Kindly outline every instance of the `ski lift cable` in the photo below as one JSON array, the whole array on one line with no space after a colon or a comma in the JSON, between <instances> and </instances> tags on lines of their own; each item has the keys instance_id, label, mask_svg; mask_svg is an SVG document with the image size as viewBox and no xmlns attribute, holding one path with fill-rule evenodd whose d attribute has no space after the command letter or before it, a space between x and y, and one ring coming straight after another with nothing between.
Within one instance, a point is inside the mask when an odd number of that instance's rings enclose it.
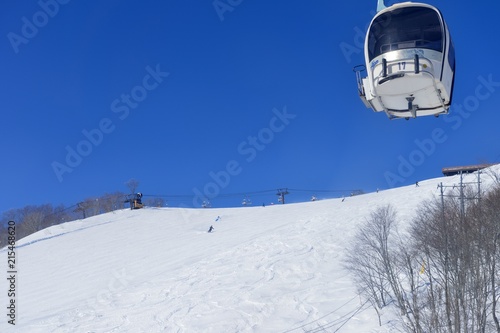
<instances>
[{"instance_id":1,"label":"ski lift cable","mask_svg":"<svg viewBox=\"0 0 500 333\"><path fill-rule=\"evenodd\" d=\"M319 318L312 321L291 329L281 332L282 333L287 333L303 328L329 316L335 313L339 310L343 308L353 301L359 297L361 297L364 292L369 288L365 286L363 289L357 292L355 296L354 296L346 302L332 311ZM339 318L318 328L308 331L304 331L309 333L314 332L320 332L316 330L318 329L324 331L325 328L330 328L336 324L336 322L350 314L348 313ZM368 297L365 302L360 305L352 314L335 332L336 332L358 313L362 310L362 309L373 297ZM397 273L399 274L401 270ZM386 286L388 283L386 281ZM367 310L365 308L363 311ZM327 327L326 325L331 325Z\"/></svg>"},{"instance_id":2,"label":"ski lift cable","mask_svg":"<svg viewBox=\"0 0 500 333\"><path fill-rule=\"evenodd\" d=\"M364 309L369 300L367 300L362 304L346 319L344 321L335 331L332 332L335 333L336 333L356 315L363 310L363 311L366 309ZM337 323L335 323L328 326L324 326L323 328L330 328L333 326L337 325Z\"/></svg>"},{"instance_id":3,"label":"ski lift cable","mask_svg":"<svg viewBox=\"0 0 500 333\"><path fill-rule=\"evenodd\" d=\"M226 197L251 195L267 193L275 192L274 188L273 190L249 191L247 192L229 193L220 194L216 197ZM148 197L166 197L185 198L191 198L195 195L193 194L143 194L143 196Z\"/></svg>"},{"instance_id":4,"label":"ski lift cable","mask_svg":"<svg viewBox=\"0 0 500 333\"><path fill-rule=\"evenodd\" d=\"M310 330L304 330L304 332L311 333L324 332L326 328L331 328L337 325L341 325L333 332L336 332L355 316L357 314L365 307L369 300L367 300L353 311L349 312L334 320L323 325L320 324L319 326ZM313 321L285 332L289 332L303 328L316 322L332 314L343 307L348 303L353 300L349 300L348 302L332 312L324 316ZM356 296L354 299L358 297Z\"/></svg>"},{"instance_id":5,"label":"ski lift cable","mask_svg":"<svg viewBox=\"0 0 500 333\"><path fill-rule=\"evenodd\" d=\"M315 189L317 190L311 189L295 189L291 188L290 191L299 192L311 192L326 193L351 192L357 190L327 190Z\"/></svg>"},{"instance_id":6,"label":"ski lift cable","mask_svg":"<svg viewBox=\"0 0 500 333\"><path fill-rule=\"evenodd\" d=\"M356 299L360 296L360 294L356 294L356 295L343 304L338 307L332 311L326 314L321 317L297 327L284 331L281 333L286 333L294 331L314 323L329 316L333 314L339 310L343 308Z\"/></svg>"},{"instance_id":7,"label":"ski lift cable","mask_svg":"<svg viewBox=\"0 0 500 333\"><path fill-rule=\"evenodd\" d=\"M216 197L222 198L242 196L251 196L256 195L276 192L276 189L267 189L269 190L251 191L241 192L225 193L221 193ZM329 193L334 193L351 192L355 190L335 190L313 189L297 189L289 188L288 191L301 192L306 192ZM187 199L192 198L194 194L143 194L144 197L153 197L176 198L182 198Z\"/></svg>"}]
</instances>

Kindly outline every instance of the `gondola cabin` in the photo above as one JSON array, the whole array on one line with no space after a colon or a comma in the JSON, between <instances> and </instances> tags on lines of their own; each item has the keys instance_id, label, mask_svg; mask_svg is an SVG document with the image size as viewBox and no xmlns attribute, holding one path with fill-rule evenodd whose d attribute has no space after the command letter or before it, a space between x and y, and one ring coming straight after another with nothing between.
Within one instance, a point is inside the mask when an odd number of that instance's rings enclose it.
<instances>
[{"instance_id":1,"label":"gondola cabin","mask_svg":"<svg viewBox=\"0 0 500 333\"><path fill-rule=\"evenodd\" d=\"M355 68L360 97L366 106L377 112L385 112L390 119L397 118L415 118L421 116L447 114L451 104L455 70L455 56L453 44L446 24L440 11L429 4L407 2L395 4L389 7L385 7L383 0L379 0L378 11L370 23L366 36L364 53L366 66ZM362 74L366 69L366 77L362 78Z\"/></svg>"}]
</instances>

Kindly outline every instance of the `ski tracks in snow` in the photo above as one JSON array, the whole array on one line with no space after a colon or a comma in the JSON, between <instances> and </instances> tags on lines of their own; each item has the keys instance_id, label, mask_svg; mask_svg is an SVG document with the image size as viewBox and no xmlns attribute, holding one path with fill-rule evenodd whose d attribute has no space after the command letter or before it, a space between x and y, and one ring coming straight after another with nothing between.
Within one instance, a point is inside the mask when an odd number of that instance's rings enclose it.
<instances>
[{"instance_id":1,"label":"ski tracks in snow","mask_svg":"<svg viewBox=\"0 0 500 333\"><path fill-rule=\"evenodd\" d=\"M175 276L156 277L150 281L136 285L132 282L124 289L112 294L105 304L100 304L98 309L87 308L77 313L67 313L68 319L59 324L60 332L78 331L93 332L136 332L140 331L159 332L228 332L228 322L231 323L231 332L274 332L279 328L317 318L322 315L316 304L310 304L308 297L313 292L319 292L328 285L322 282L330 280L329 272L323 270L322 262L336 255L329 244L322 244L324 234L319 237L308 221L300 221L264 234L257 235L231 248L222 247L217 251L208 253L202 260L177 270ZM82 320L85 315L89 320Z\"/></svg>"},{"instance_id":2,"label":"ski tracks in snow","mask_svg":"<svg viewBox=\"0 0 500 333\"><path fill-rule=\"evenodd\" d=\"M228 242L228 238L235 237L229 227L219 227L221 231L208 237L214 245L202 255L184 257L187 265L180 265L175 269L166 269L168 276L161 275L161 267L149 280L143 276L127 278L126 284L107 294L105 298L97 295L98 303L93 299L77 308L38 322L51 327L53 333L72 332L242 332L279 332L285 327L294 327L312 322L318 325L343 316L348 310L337 312L324 319L331 311L332 300L338 301L352 286L341 267L335 267L331 263L336 262L345 245L342 239L342 227L337 225L330 227L326 217L316 216L311 219L297 219L288 223L270 224L266 230L243 237L241 242ZM197 236L206 241L206 232Z\"/></svg>"},{"instance_id":3,"label":"ski tracks in snow","mask_svg":"<svg viewBox=\"0 0 500 333\"><path fill-rule=\"evenodd\" d=\"M164 296L164 301L154 306L155 318L160 328L180 332L200 331L209 332L219 332L227 327L228 322L233 323L232 331L245 332L275 332L277 328L305 322L319 318L324 311L317 306L324 307L335 295L337 290L352 288L351 284L335 280L335 274L330 271L324 261L336 258L340 249L336 243L324 243L331 236L322 231L321 236L311 225L310 221L301 221L284 227L289 230L279 230L256 237L233 248L206 257L206 259L179 272L178 276L156 282L167 286L158 292ZM309 299L310 293L326 295L322 304L312 304ZM276 322L279 317L282 322ZM332 239L337 237L331 234Z\"/></svg>"}]
</instances>

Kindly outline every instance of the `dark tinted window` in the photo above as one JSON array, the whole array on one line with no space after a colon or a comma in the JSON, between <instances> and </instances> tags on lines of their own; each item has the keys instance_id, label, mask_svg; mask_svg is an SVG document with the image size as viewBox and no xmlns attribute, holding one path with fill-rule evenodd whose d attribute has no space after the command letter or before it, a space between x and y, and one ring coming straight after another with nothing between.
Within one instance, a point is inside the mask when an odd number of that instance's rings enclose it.
<instances>
[{"instance_id":1,"label":"dark tinted window","mask_svg":"<svg viewBox=\"0 0 500 333\"><path fill-rule=\"evenodd\" d=\"M382 14L374 20L369 30L368 51L370 60L383 53L395 50L411 48L427 48L442 52L443 44L443 38L442 27L439 13L431 8L421 7L407 7Z\"/></svg>"},{"instance_id":2,"label":"dark tinted window","mask_svg":"<svg viewBox=\"0 0 500 333\"><path fill-rule=\"evenodd\" d=\"M450 43L448 55L448 61L452 70L454 71L455 69L455 51L453 42L450 39Z\"/></svg>"}]
</instances>

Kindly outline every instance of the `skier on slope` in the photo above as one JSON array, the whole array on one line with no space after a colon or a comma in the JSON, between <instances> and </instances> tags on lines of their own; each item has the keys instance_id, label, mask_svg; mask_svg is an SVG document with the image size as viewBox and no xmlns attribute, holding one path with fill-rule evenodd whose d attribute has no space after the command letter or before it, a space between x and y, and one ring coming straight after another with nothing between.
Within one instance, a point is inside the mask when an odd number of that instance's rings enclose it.
<instances>
[{"instance_id":1,"label":"skier on slope","mask_svg":"<svg viewBox=\"0 0 500 333\"><path fill-rule=\"evenodd\" d=\"M215 228L211 225L208 231L208 233L211 233L214 229Z\"/></svg>"}]
</instances>

